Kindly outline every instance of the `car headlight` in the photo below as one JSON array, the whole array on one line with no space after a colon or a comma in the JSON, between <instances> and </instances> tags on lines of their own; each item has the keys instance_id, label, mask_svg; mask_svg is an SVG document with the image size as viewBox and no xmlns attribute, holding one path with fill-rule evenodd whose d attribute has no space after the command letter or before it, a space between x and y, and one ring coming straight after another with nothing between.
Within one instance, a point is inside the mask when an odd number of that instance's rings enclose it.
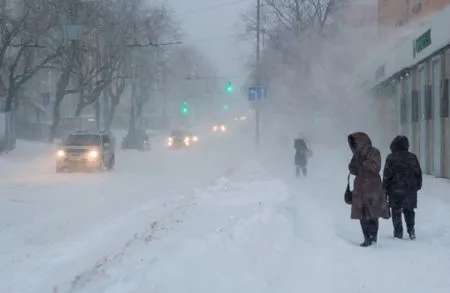
<instances>
[{"instance_id":1,"label":"car headlight","mask_svg":"<svg viewBox=\"0 0 450 293\"><path fill-rule=\"evenodd\" d=\"M213 131L217 131L218 129L217 125L216 127L215 125L213 128Z\"/></svg>"},{"instance_id":2,"label":"car headlight","mask_svg":"<svg viewBox=\"0 0 450 293\"><path fill-rule=\"evenodd\" d=\"M223 125L222 124L221 129L222 131L226 131L226 127Z\"/></svg>"},{"instance_id":3,"label":"car headlight","mask_svg":"<svg viewBox=\"0 0 450 293\"><path fill-rule=\"evenodd\" d=\"M58 150L56 154L57 156L57 157L61 158L66 156L66 154L64 150Z\"/></svg>"},{"instance_id":4,"label":"car headlight","mask_svg":"<svg viewBox=\"0 0 450 293\"><path fill-rule=\"evenodd\" d=\"M96 159L98 156L98 152L94 150L92 152L91 150L88 154L89 158L94 159Z\"/></svg>"},{"instance_id":5,"label":"car headlight","mask_svg":"<svg viewBox=\"0 0 450 293\"><path fill-rule=\"evenodd\" d=\"M193 136L193 141L197 142L198 141L198 137L197 136Z\"/></svg>"}]
</instances>

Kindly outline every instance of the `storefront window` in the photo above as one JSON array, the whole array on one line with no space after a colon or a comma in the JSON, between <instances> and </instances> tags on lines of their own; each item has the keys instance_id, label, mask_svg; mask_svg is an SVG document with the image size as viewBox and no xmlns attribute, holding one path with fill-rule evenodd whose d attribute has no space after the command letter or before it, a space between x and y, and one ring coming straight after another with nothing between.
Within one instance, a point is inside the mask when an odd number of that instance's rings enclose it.
<instances>
[{"instance_id":1,"label":"storefront window","mask_svg":"<svg viewBox=\"0 0 450 293\"><path fill-rule=\"evenodd\" d=\"M412 96L411 115L411 121L414 122L418 122L419 118L419 101L418 92L417 90L413 90L412 92Z\"/></svg>"}]
</instances>

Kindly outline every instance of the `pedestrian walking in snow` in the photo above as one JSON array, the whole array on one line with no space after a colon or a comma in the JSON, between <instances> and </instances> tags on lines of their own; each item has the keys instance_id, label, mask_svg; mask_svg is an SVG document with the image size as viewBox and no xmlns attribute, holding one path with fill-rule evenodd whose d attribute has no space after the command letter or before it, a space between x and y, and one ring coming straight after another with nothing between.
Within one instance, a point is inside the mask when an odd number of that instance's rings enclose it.
<instances>
[{"instance_id":1,"label":"pedestrian walking in snow","mask_svg":"<svg viewBox=\"0 0 450 293\"><path fill-rule=\"evenodd\" d=\"M299 139L295 139L294 143L295 151L295 158L294 158L296 170L296 176L299 177L301 173L306 177L307 175L307 170L308 156L309 158L311 152L309 147L306 141L302 138L297 138Z\"/></svg>"},{"instance_id":2,"label":"pedestrian walking in snow","mask_svg":"<svg viewBox=\"0 0 450 293\"><path fill-rule=\"evenodd\" d=\"M353 155L348 168L351 174L355 176L353 186L351 208L351 218L360 220L364 241L361 245L363 248L369 246L377 242L377 238L379 223L378 218L390 219L390 211L384 194L380 175L381 165L381 158L379 150L373 146L369 136L365 133L359 132L348 135L348 143Z\"/></svg>"},{"instance_id":3,"label":"pedestrian walking in snow","mask_svg":"<svg viewBox=\"0 0 450 293\"><path fill-rule=\"evenodd\" d=\"M419 161L415 155L409 151L409 142L407 137L399 135L395 137L390 146L391 152L386 159L383 175L383 187L388 197L389 205L392 210L392 220L394 231L394 237L399 239L403 238L402 212L406 223L407 231L411 240L416 239L415 228L415 210L417 207L417 193L422 187L422 172Z\"/></svg>"}]
</instances>

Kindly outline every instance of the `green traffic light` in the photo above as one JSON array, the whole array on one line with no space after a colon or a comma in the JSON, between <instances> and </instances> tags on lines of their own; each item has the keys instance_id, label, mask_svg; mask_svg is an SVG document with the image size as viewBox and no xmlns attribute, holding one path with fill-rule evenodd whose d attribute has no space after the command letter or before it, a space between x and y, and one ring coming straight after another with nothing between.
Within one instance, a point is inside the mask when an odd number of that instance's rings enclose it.
<instances>
[{"instance_id":1,"label":"green traffic light","mask_svg":"<svg viewBox=\"0 0 450 293\"><path fill-rule=\"evenodd\" d=\"M229 109L229 105L225 104L223 107L224 110L228 110Z\"/></svg>"},{"instance_id":2,"label":"green traffic light","mask_svg":"<svg viewBox=\"0 0 450 293\"><path fill-rule=\"evenodd\" d=\"M181 108L181 112L184 116L185 115L189 114L190 110L187 102L185 101L184 101L182 106Z\"/></svg>"},{"instance_id":3,"label":"green traffic light","mask_svg":"<svg viewBox=\"0 0 450 293\"><path fill-rule=\"evenodd\" d=\"M226 89L226 90L228 93L232 93L234 90L233 86L232 86L231 82L228 82Z\"/></svg>"}]
</instances>

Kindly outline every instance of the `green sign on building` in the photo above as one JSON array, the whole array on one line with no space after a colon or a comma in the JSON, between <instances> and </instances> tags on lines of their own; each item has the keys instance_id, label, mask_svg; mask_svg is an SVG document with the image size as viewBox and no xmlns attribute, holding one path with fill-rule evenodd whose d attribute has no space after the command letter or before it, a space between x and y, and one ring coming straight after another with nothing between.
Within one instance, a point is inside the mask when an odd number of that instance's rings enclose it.
<instances>
[{"instance_id":1,"label":"green sign on building","mask_svg":"<svg viewBox=\"0 0 450 293\"><path fill-rule=\"evenodd\" d=\"M414 41L413 46L413 57L415 58L417 54L424 50L426 48L431 45L431 29L429 29Z\"/></svg>"}]
</instances>

